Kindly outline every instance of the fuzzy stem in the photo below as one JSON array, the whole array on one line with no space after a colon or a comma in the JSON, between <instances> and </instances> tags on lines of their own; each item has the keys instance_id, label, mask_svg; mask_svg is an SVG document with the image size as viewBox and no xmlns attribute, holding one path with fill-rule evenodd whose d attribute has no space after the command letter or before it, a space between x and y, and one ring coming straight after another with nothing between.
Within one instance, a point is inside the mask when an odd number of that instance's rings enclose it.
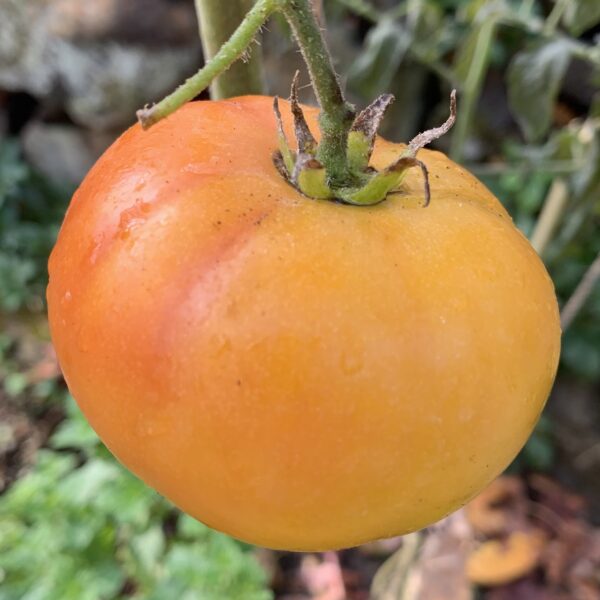
<instances>
[{"instance_id":1,"label":"fuzzy stem","mask_svg":"<svg viewBox=\"0 0 600 600\"><path fill-rule=\"evenodd\" d=\"M154 106L140 110L137 115L145 130L163 118L171 114L185 103L191 100L210 85L214 78L226 71L236 60L242 56L256 35L269 17L279 5L282 0L258 0L239 26L230 38L204 67L170 95Z\"/></svg>"},{"instance_id":2,"label":"fuzzy stem","mask_svg":"<svg viewBox=\"0 0 600 600\"><path fill-rule=\"evenodd\" d=\"M586 272L573 293L562 309L561 314L561 325L564 332L569 327L582 308L592 292L595 286L600 280L600 253L599 253Z\"/></svg>"},{"instance_id":3,"label":"fuzzy stem","mask_svg":"<svg viewBox=\"0 0 600 600\"><path fill-rule=\"evenodd\" d=\"M349 185L350 175L346 158L348 135L355 115L353 107L346 102L321 31L309 0L283 0L282 10L292 29L298 42L309 71L311 81L321 109L319 120L322 136L317 157L324 165L333 186Z\"/></svg>"},{"instance_id":4,"label":"fuzzy stem","mask_svg":"<svg viewBox=\"0 0 600 600\"><path fill-rule=\"evenodd\" d=\"M254 0L198 0L194 0L198 17L205 62L209 62L229 39L254 4ZM215 100L249 94L263 94L263 79L260 47L256 45L246 61L240 61L233 64L230 69L218 76L210 86L211 98Z\"/></svg>"},{"instance_id":5,"label":"fuzzy stem","mask_svg":"<svg viewBox=\"0 0 600 600\"><path fill-rule=\"evenodd\" d=\"M543 257L544 253L556 230L560 222L566 208L568 199L568 187L564 180L560 178L556 178L553 182L546 198L530 239L532 245L539 255Z\"/></svg>"}]
</instances>

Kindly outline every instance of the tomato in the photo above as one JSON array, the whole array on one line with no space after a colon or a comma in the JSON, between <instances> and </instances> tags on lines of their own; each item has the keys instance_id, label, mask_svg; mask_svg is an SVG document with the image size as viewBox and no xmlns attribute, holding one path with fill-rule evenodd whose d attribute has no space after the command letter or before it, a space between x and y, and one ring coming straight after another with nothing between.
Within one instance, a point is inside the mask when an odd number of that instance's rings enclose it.
<instances>
[{"instance_id":1,"label":"tomato","mask_svg":"<svg viewBox=\"0 0 600 600\"><path fill-rule=\"evenodd\" d=\"M50 260L48 298L52 337L69 388L99 436L120 461L146 482L197 519L243 540L269 547L299 550L339 548L420 529L465 504L509 464L529 436L549 393L559 358L560 327L553 285L537 255L492 194L471 175L439 152L423 150L418 154L430 171L432 201L424 209L421 172L411 169L400 191L374 207L358 207L303 197L279 176L270 158L278 143L271 97L245 97L227 101L191 103L146 133L135 124L99 160L74 196ZM372 161L382 168L400 155L403 146L378 139ZM316 132L316 110L306 108L309 123Z\"/></svg>"}]
</instances>

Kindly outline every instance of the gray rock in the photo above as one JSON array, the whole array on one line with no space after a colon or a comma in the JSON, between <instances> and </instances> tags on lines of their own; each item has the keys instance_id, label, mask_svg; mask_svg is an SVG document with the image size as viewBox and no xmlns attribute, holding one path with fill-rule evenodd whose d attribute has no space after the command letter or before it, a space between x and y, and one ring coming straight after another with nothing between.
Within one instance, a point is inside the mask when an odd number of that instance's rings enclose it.
<instances>
[{"instance_id":1,"label":"gray rock","mask_svg":"<svg viewBox=\"0 0 600 600\"><path fill-rule=\"evenodd\" d=\"M176 21L174 30L179 32L179 44L164 37L150 35L146 7L168 4L163 0L136 0L127 3L128 22L133 25L136 6L145 17L139 21L145 23L147 28L127 37L121 16L123 3L115 0L88 0L84 3L64 0L2 0L0 7L0 89L12 91L26 91L44 102L51 96L58 95L63 108L75 122L85 127L99 130L120 129L134 121L136 109L163 96L198 68L201 63L201 51L197 35L191 36L189 27L182 27L182 10L154 10L155 19L171 17ZM156 24L156 31L169 31L169 21ZM143 30L148 39L143 39Z\"/></svg>"},{"instance_id":2,"label":"gray rock","mask_svg":"<svg viewBox=\"0 0 600 600\"><path fill-rule=\"evenodd\" d=\"M62 186L72 187L80 182L99 156L114 139L114 134L110 133L87 132L75 126L60 124L50 124L37 121L33 121L23 130L21 139L24 154L29 163L51 180Z\"/></svg>"}]
</instances>

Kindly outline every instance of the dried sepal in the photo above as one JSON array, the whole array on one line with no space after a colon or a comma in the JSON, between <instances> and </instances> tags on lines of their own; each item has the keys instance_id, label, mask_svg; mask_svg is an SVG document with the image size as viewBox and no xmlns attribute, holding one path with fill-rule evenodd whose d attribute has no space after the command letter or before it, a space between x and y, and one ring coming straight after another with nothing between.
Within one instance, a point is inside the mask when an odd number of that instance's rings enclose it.
<instances>
[{"instance_id":1,"label":"dried sepal","mask_svg":"<svg viewBox=\"0 0 600 600\"><path fill-rule=\"evenodd\" d=\"M325 169L319 161L306 155L302 155L296 163L294 175L294 182L297 188L306 196L317 199L328 199L334 197L333 193L327 182L327 174Z\"/></svg>"},{"instance_id":2,"label":"dried sepal","mask_svg":"<svg viewBox=\"0 0 600 600\"><path fill-rule=\"evenodd\" d=\"M298 155L305 154L315 156L317 152L317 143L309 128L298 100L298 89L299 73L297 70L292 82L290 98L291 108L294 119L294 125L298 148Z\"/></svg>"},{"instance_id":3,"label":"dried sepal","mask_svg":"<svg viewBox=\"0 0 600 600\"><path fill-rule=\"evenodd\" d=\"M286 178L289 180L291 178L294 168L294 164L295 160L294 155L290 147L284 130L282 117L279 105L279 100L277 96L273 100L273 108L275 115L277 125L278 135L279 154L283 165L287 171L288 174Z\"/></svg>"},{"instance_id":4,"label":"dried sepal","mask_svg":"<svg viewBox=\"0 0 600 600\"><path fill-rule=\"evenodd\" d=\"M429 172L424 162L411 156L403 156L395 163L385 170L394 171L400 173L402 178L407 169L414 167L420 167L423 176L424 196L424 201L423 206L426 207L430 204L431 196L431 191L429 179Z\"/></svg>"},{"instance_id":5,"label":"dried sepal","mask_svg":"<svg viewBox=\"0 0 600 600\"><path fill-rule=\"evenodd\" d=\"M399 186L407 171L411 168L417 166L422 170L424 181L424 202L423 206L427 206L430 202L430 188L428 171L426 165L421 161L411 156L403 156L394 163L380 172L376 172L366 184L360 188L356 189L346 189L341 191L342 199L346 203L358 205L374 205L384 200L390 192L394 190Z\"/></svg>"},{"instance_id":6,"label":"dried sepal","mask_svg":"<svg viewBox=\"0 0 600 600\"><path fill-rule=\"evenodd\" d=\"M291 174L288 170L280 150L275 150L272 155L272 159L273 163L277 170L283 178L287 181L291 183Z\"/></svg>"},{"instance_id":7,"label":"dried sepal","mask_svg":"<svg viewBox=\"0 0 600 600\"><path fill-rule=\"evenodd\" d=\"M350 130L348 140L348 160L350 169L359 172L365 171L368 167L371 156L373 151L376 135L382 120L387 109L394 100L393 94L385 94L380 96L357 116Z\"/></svg>"},{"instance_id":8,"label":"dried sepal","mask_svg":"<svg viewBox=\"0 0 600 600\"><path fill-rule=\"evenodd\" d=\"M450 100L450 114L448 118L441 126L428 130L417 135L409 142L408 147L409 152L413 157L420 149L446 134L451 129L455 122L457 113L456 100L456 91L455 89L451 91Z\"/></svg>"},{"instance_id":9,"label":"dried sepal","mask_svg":"<svg viewBox=\"0 0 600 600\"><path fill-rule=\"evenodd\" d=\"M450 115L444 124L415 136L399 159L382 171L377 171L369 165L378 128L387 109L394 99L390 94L382 95L358 115L349 132L347 155L349 171L356 183L348 187L331 187L326 168L317 158L318 145L309 128L298 100L299 73L296 72L291 86L290 103L294 121L294 129L297 142L297 153L291 150L285 134L278 98L274 99L273 106L277 124L279 150L272 156L275 166L285 179L299 191L309 197L319 199L336 199L348 204L367 206L382 202L391 193L396 191L409 168L418 167L423 174L424 206L429 206L431 195L428 170L425 163L415 157L419 149L443 135L453 126L456 118L456 91L451 92L450 105Z\"/></svg>"}]
</instances>

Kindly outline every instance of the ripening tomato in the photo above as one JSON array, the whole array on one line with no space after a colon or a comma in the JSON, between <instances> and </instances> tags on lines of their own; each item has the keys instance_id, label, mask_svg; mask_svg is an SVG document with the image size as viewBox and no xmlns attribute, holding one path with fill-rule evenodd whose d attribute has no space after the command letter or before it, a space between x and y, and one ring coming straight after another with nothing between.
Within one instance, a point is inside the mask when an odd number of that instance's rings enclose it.
<instances>
[{"instance_id":1,"label":"ripening tomato","mask_svg":"<svg viewBox=\"0 0 600 600\"><path fill-rule=\"evenodd\" d=\"M73 198L50 261L49 314L53 339L69 388L97 433L122 463L188 513L218 530L259 545L298 550L341 548L422 528L464 504L501 472L524 444L539 416L553 382L559 354L560 327L553 285L538 257L497 200L475 178L440 153L424 150L419 155L431 172L432 201L424 209L421 172L410 170L400 191L374 207L359 207L303 197L281 178L270 160L278 140L270 97L245 97L230 101L191 103L146 133L134 125L99 160ZM379 139L372 159L377 168L389 164L404 147ZM316 110L306 109L310 124L316 132Z\"/></svg>"}]
</instances>

